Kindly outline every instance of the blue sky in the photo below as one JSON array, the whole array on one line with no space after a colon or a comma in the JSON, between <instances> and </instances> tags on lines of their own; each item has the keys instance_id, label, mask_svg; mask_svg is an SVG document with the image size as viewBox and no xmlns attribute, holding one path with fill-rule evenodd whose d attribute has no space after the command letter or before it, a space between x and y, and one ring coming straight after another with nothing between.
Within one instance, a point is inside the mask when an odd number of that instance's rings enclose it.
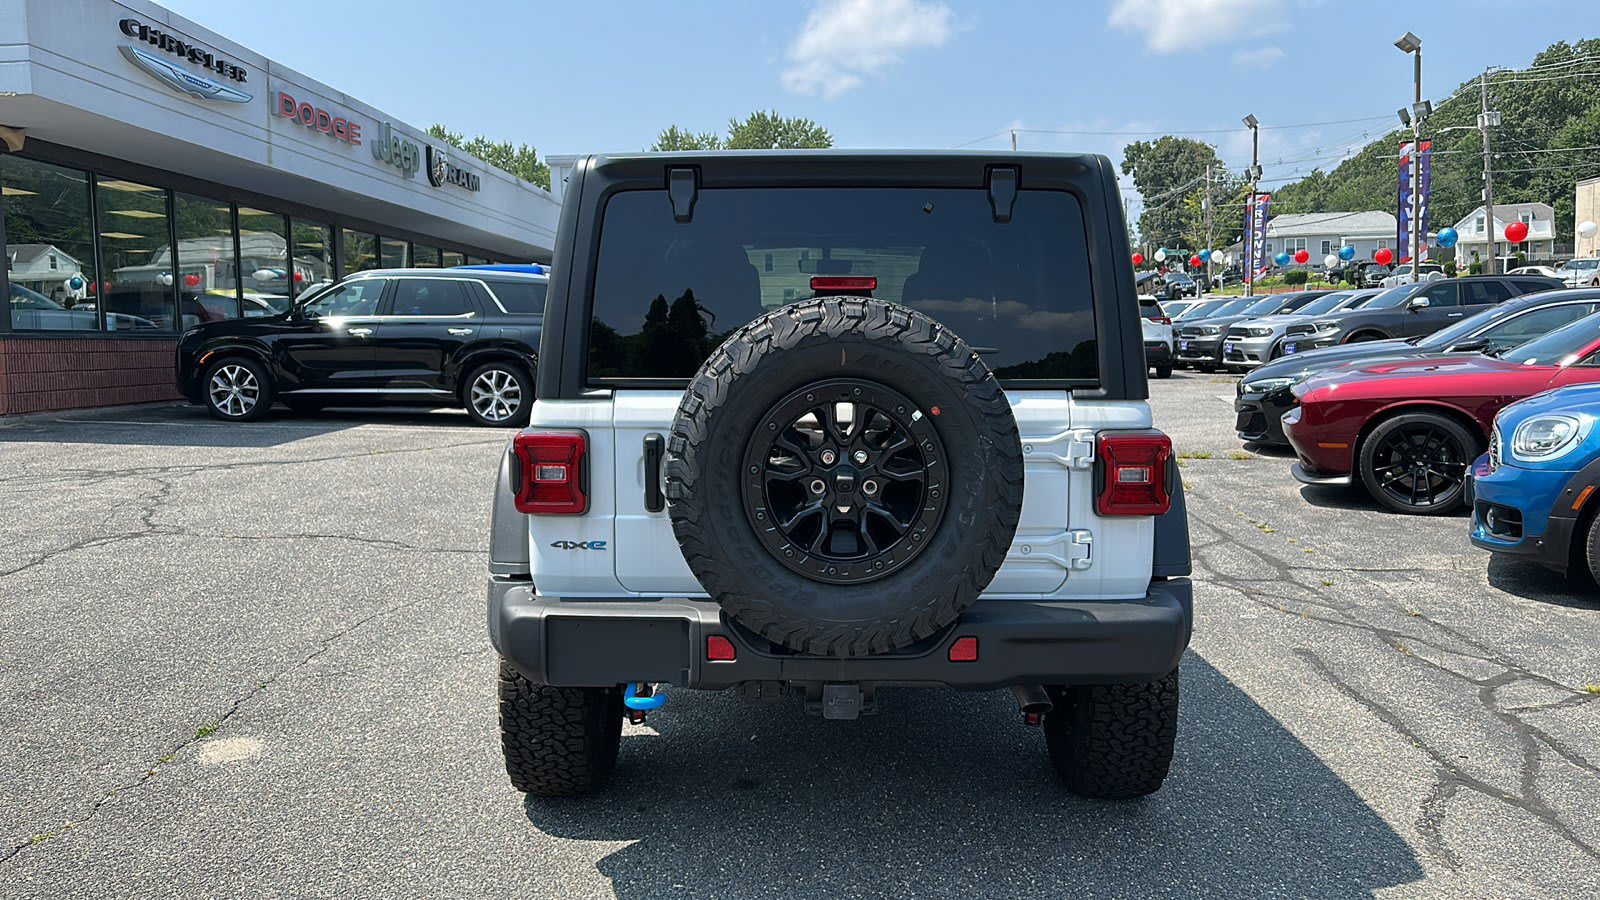
<instances>
[{"instance_id":1,"label":"blue sky","mask_svg":"<svg viewBox=\"0 0 1600 900\"><path fill-rule=\"evenodd\" d=\"M1411 62L1391 42L1409 28L1425 42L1425 95L1438 98L1488 65L1523 65L1553 40L1600 36L1600 26L1574 30L1575 23L1593 22L1593 0L1512 3L1465 0L1406 4L1368 0L1063 0L1056 2L976 2L972 0L813 0L787 3L651 2L572 3L388 0L380 4L276 0L267 5L199 0L159 0L174 11L420 127L439 121L461 131L531 143L544 154L643 149L666 124L721 131L729 117L767 108L814 119L831 130L839 147L1006 148L1009 128L1021 128L1020 149L1101 151L1120 161L1120 147L1142 135L1088 132L1189 133L1215 144L1231 167L1248 163L1248 136L1239 119L1251 111L1263 122L1262 153L1268 186L1319 165L1331 169L1343 150L1383 133L1410 96Z\"/></svg>"}]
</instances>

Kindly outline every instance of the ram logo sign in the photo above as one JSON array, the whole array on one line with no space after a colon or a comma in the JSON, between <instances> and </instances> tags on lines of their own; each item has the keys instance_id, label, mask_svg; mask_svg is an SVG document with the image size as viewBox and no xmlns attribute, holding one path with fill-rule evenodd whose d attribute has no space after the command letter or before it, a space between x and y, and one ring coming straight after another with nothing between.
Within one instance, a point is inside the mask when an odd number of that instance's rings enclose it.
<instances>
[{"instance_id":1,"label":"ram logo sign","mask_svg":"<svg viewBox=\"0 0 1600 900\"><path fill-rule=\"evenodd\" d=\"M602 551L606 550L606 541L601 540L578 542L563 540L553 542L549 545L553 548L563 550L591 550Z\"/></svg>"}]
</instances>

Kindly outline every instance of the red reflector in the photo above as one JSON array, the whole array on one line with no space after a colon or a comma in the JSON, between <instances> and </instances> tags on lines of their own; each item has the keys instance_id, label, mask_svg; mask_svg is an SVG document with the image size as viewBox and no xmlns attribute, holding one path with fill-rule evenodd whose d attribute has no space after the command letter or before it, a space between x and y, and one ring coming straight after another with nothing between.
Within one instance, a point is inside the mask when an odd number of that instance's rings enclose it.
<instances>
[{"instance_id":1,"label":"red reflector","mask_svg":"<svg viewBox=\"0 0 1600 900\"><path fill-rule=\"evenodd\" d=\"M815 293L838 291L857 292L870 292L875 290L877 286L877 278L873 276L827 276L820 275L810 277L810 289Z\"/></svg>"},{"instance_id":2,"label":"red reflector","mask_svg":"<svg viewBox=\"0 0 1600 900\"><path fill-rule=\"evenodd\" d=\"M970 636L959 637L949 648L948 659L952 662L969 662L978 660L978 641L976 637Z\"/></svg>"},{"instance_id":3,"label":"red reflector","mask_svg":"<svg viewBox=\"0 0 1600 900\"><path fill-rule=\"evenodd\" d=\"M587 446L586 436L583 432L567 431L525 431L514 437L513 450L518 460L518 483L515 498L516 507L521 513L548 515L579 515L587 511L587 499L584 489L583 469Z\"/></svg>"},{"instance_id":4,"label":"red reflector","mask_svg":"<svg viewBox=\"0 0 1600 900\"><path fill-rule=\"evenodd\" d=\"M1171 456L1171 441L1166 435L1157 433L1103 433L1098 436L1099 491L1096 501L1097 514L1104 516L1160 515L1168 511L1170 504L1165 475Z\"/></svg>"},{"instance_id":5,"label":"red reflector","mask_svg":"<svg viewBox=\"0 0 1600 900\"><path fill-rule=\"evenodd\" d=\"M1172 324L1170 317L1164 316L1152 316L1148 318L1154 323L1168 325Z\"/></svg>"},{"instance_id":6,"label":"red reflector","mask_svg":"<svg viewBox=\"0 0 1600 900\"><path fill-rule=\"evenodd\" d=\"M706 660L711 661L734 661L736 657L736 649L729 639L723 636L713 635L706 638Z\"/></svg>"}]
</instances>

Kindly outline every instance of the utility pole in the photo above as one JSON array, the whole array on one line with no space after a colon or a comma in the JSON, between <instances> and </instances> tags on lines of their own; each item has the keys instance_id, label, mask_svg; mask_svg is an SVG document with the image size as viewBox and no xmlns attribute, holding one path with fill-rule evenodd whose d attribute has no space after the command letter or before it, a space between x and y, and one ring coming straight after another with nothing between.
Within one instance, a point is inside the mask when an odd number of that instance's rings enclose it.
<instances>
[{"instance_id":1,"label":"utility pole","mask_svg":"<svg viewBox=\"0 0 1600 900\"><path fill-rule=\"evenodd\" d=\"M1413 282L1420 281L1420 255L1422 235L1420 216L1420 189L1421 123L1427 112L1422 99L1422 46L1420 38L1409 31L1395 41L1395 46L1403 52L1414 55L1414 100L1409 117L1413 135L1410 163L1411 167L1411 195L1409 229L1410 233L1409 240Z\"/></svg>"},{"instance_id":2,"label":"utility pole","mask_svg":"<svg viewBox=\"0 0 1600 900\"><path fill-rule=\"evenodd\" d=\"M1497 245L1495 239L1492 161L1490 131L1491 127L1499 124L1500 116L1498 112L1490 112L1488 104L1487 79L1490 71L1487 67L1480 80L1481 94L1481 109L1478 119L1478 124L1482 139L1483 149L1483 195L1486 220L1488 254L1487 271L1489 275L1498 274Z\"/></svg>"},{"instance_id":3,"label":"utility pole","mask_svg":"<svg viewBox=\"0 0 1600 900\"><path fill-rule=\"evenodd\" d=\"M1243 122L1252 131L1252 163L1249 171L1250 189L1246 211L1244 284L1246 297L1253 296L1253 290L1256 267L1255 252L1255 226L1258 185L1261 173L1259 162L1259 123L1254 114L1245 116Z\"/></svg>"}]
</instances>

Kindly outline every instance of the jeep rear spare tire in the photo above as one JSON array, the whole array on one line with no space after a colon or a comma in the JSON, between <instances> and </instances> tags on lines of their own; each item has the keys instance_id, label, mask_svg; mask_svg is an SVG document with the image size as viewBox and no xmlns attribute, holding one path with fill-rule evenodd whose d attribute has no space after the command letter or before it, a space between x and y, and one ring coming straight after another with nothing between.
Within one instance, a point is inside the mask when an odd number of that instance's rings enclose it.
<instances>
[{"instance_id":1,"label":"jeep rear spare tire","mask_svg":"<svg viewBox=\"0 0 1600 900\"><path fill-rule=\"evenodd\" d=\"M759 317L726 339L696 374L675 416L665 462L666 492L675 536L694 576L731 619L761 636L791 649L819 655L858 656L904 648L950 625L985 589L1004 560L1017 526L1023 495L1023 462L1017 427L1004 393L984 362L951 330L915 310L880 300L830 296L792 304Z\"/></svg>"}]
</instances>

